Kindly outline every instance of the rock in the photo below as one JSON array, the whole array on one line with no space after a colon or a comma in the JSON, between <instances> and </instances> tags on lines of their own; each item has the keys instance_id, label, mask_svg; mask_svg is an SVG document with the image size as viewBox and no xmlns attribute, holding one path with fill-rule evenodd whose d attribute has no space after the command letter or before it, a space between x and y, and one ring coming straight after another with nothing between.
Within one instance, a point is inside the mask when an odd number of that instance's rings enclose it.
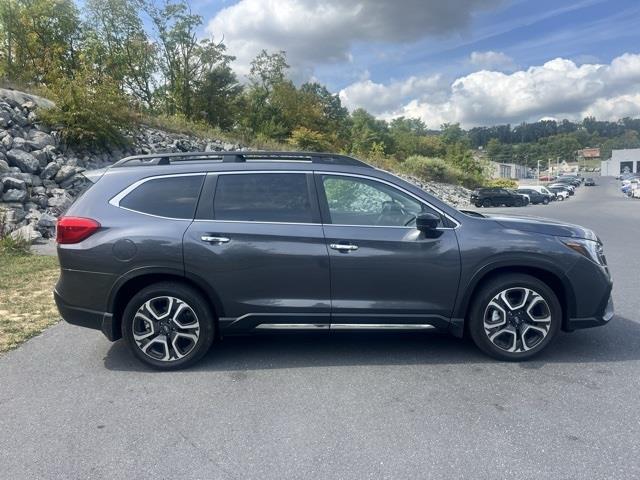
<instances>
[{"instance_id":1,"label":"rock","mask_svg":"<svg viewBox=\"0 0 640 480\"><path fill-rule=\"evenodd\" d=\"M12 118L10 113L6 112L7 111L0 110L0 127L4 128L8 127L11 123Z\"/></svg>"},{"instance_id":2,"label":"rock","mask_svg":"<svg viewBox=\"0 0 640 480\"><path fill-rule=\"evenodd\" d=\"M13 137L7 132L0 141L5 149L8 150L12 148L13 142Z\"/></svg>"},{"instance_id":3,"label":"rock","mask_svg":"<svg viewBox=\"0 0 640 480\"><path fill-rule=\"evenodd\" d=\"M20 126L25 126L29 124L27 117L26 117L21 113L15 113L13 116L13 122Z\"/></svg>"},{"instance_id":4,"label":"rock","mask_svg":"<svg viewBox=\"0 0 640 480\"><path fill-rule=\"evenodd\" d=\"M21 227L14 231L10 235L14 240L23 239L31 243L38 240L42 238L42 234L35 229L33 225L28 225Z\"/></svg>"},{"instance_id":5,"label":"rock","mask_svg":"<svg viewBox=\"0 0 640 480\"><path fill-rule=\"evenodd\" d=\"M50 180L54 178L60 169L60 167L57 163L53 162L49 162L45 167L40 175L40 177L44 180Z\"/></svg>"},{"instance_id":6,"label":"rock","mask_svg":"<svg viewBox=\"0 0 640 480\"><path fill-rule=\"evenodd\" d=\"M12 177L6 177L1 180L6 190L14 189L19 190L27 190L26 186L26 182L24 180Z\"/></svg>"},{"instance_id":7,"label":"rock","mask_svg":"<svg viewBox=\"0 0 640 480\"><path fill-rule=\"evenodd\" d=\"M0 174L6 173L9 172L10 167L9 166L7 162L3 159L0 159Z\"/></svg>"},{"instance_id":8,"label":"rock","mask_svg":"<svg viewBox=\"0 0 640 480\"><path fill-rule=\"evenodd\" d=\"M26 140L21 137L17 136L12 139L14 140L13 141L12 148L15 149L27 151L30 151L31 149L27 144Z\"/></svg>"},{"instance_id":9,"label":"rock","mask_svg":"<svg viewBox=\"0 0 640 480\"><path fill-rule=\"evenodd\" d=\"M0 203L0 211L4 211L5 224L15 224L23 220L26 214L23 205L19 203Z\"/></svg>"},{"instance_id":10,"label":"rock","mask_svg":"<svg viewBox=\"0 0 640 480\"><path fill-rule=\"evenodd\" d=\"M27 199L27 194L26 190L14 189L9 189L2 195L2 202L23 202Z\"/></svg>"},{"instance_id":11,"label":"rock","mask_svg":"<svg viewBox=\"0 0 640 480\"><path fill-rule=\"evenodd\" d=\"M55 227L57 221L56 217L46 213L43 213L37 223L38 227L48 228Z\"/></svg>"},{"instance_id":12,"label":"rock","mask_svg":"<svg viewBox=\"0 0 640 480\"><path fill-rule=\"evenodd\" d=\"M76 167L69 165L63 165L59 170L55 176L54 179L55 182L60 183L72 177L76 172Z\"/></svg>"},{"instance_id":13,"label":"rock","mask_svg":"<svg viewBox=\"0 0 640 480\"><path fill-rule=\"evenodd\" d=\"M29 136L29 143L33 149L42 149L48 146L55 146L55 142L54 138L50 135L44 132L40 131L34 129L30 131Z\"/></svg>"},{"instance_id":14,"label":"rock","mask_svg":"<svg viewBox=\"0 0 640 480\"><path fill-rule=\"evenodd\" d=\"M12 149L7 152L7 157L9 161L9 164L16 166L24 172L31 173L36 173L40 168L39 162L34 156L29 153L22 150Z\"/></svg>"},{"instance_id":15,"label":"rock","mask_svg":"<svg viewBox=\"0 0 640 480\"><path fill-rule=\"evenodd\" d=\"M41 169L45 167L49 161L49 157L47 153L43 150L32 150L34 151L30 152L38 161Z\"/></svg>"}]
</instances>

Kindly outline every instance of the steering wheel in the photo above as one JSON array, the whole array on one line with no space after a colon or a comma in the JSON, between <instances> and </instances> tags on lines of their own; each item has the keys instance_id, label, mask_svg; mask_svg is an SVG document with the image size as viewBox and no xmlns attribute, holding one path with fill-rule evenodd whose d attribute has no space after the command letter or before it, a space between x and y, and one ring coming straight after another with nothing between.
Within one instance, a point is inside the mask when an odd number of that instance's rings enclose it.
<instances>
[{"instance_id":1,"label":"steering wheel","mask_svg":"<svg viewBox=\"0 0 640 480\"><path fill-rule=\"evenodd\" d=\"M390 200L392 201L384 201L382 205L382 209L376 220L376 225L384 224L383 220L390 217L397 221L399 216L405 217L409 214L400 203Z\"/></svg>"}]
</instances>

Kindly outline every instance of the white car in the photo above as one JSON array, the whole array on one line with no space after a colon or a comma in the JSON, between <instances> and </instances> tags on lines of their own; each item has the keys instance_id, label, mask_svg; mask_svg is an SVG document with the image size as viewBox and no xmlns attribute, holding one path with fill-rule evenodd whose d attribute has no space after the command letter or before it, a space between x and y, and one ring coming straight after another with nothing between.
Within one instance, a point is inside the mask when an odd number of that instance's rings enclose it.
<instances>
[{"instance_id":1,"label":"white car","mask_svg":"<svg viewBox=\"0 0 640 480\"><path fill-rule=\"evenodd\" d=\"M555 194L547 189L545 186L539 185L525 185L527 186L522 186L518 188L524 188L537 191L538 192L544 195L549 195L553 198L555 198Z\"/></svg>"}]
</instances>

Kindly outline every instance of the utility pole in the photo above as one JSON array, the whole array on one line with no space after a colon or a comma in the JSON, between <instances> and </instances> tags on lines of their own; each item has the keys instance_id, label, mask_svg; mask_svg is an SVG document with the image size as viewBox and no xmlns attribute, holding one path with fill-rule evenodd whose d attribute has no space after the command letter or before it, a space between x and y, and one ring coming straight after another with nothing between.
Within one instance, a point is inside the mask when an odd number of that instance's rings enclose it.
<instances>
[{"instance_id":1,"label":"utility pole","mask_svg":"<svg viewBox=\"0 0 640 480\"><path fill-rule=\"evenodd\" d=\"M540 183L540 161L538 158L537 163L537 183L535 184L539 185Z\"/></svg>"},{"instance_id":2,"label":"utility pole","mask_svg":"<svg viewBox=\"0 0 640 480\"><path fill-rule=\"evenodd\" d=\"M552 176L551 171L551 160L549 157L548 162L548 176L550 177Z\"/></svg>"},{"instance_id":3,"label":"utility pole","mask_svg":"<svg viewBox=\"0 0 640 480\"><path fill-rule=\"evenodd\" d=\"M556 159L556 174L559 174L559 161L560 157L558 156Z\"/></svg>"}]
</instances>

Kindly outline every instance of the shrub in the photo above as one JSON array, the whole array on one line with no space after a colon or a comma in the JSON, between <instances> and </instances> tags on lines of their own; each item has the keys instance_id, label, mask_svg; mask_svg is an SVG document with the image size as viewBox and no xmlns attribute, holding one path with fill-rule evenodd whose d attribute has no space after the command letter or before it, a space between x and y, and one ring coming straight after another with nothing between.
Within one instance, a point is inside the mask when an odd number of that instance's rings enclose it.
<instances>
[{"instance_id":1,"label":"shrub","mask_svg":"<svg viewBox=\"0 0 640 480\"><path fill-rule=\"evenodd\" d=\"M5 255L21 256L30 254L30 243L27 239L19 237L14 239L6 229L5 225L6 213L4 210L0 209L0 256Z\"/></svg>"},{"instance_id":2,"label":"shrub","mask_svg":"<svg viewBox=\"0 0 640 480\"><path fill-rule=\"evenodd\" d=\"M460 184L470 188L476 187L481 184L483 180L481 176L476 173L470 173L463 171L444 160L439 158L430 158L418 156L411 156L401 163L399 167L400 171L420 178L425 180L456 184Z\"/></svg>"},{"instance_id":3,"label":"shrub","mask_svg":"<svg viewBox=\"0 0 640 480\"><path fill-rule=\"evenodd\" d=\"M482 184L487 187L511 188L517 188L518 184L516 180L505 178L499 178L497 179L491 179L487 180Z\"/></svg>"},{"instance_id":4,"label":"shrub","mask_svg":"<svg viewBox=\"0 0 640 480\"><path fill-rule=\"evenodd\" d=\"M310 151L317 151L317 152L329 150L331 145L326 137L323 133L301 126L293 130L288 141L289 144L298 149Z\"/></svg>"},{"instance_id":5,"label":"shrub","mask_svg":"<svg viewBox=\"0 0 640 480\"><path fill-rule=\"evenodd\" d=\"M52 126L61 128L62 137L67 144L90 147L101 147L124 146L127 142L123 132L131 127L133 123L133 116L130 110L126 99L113 82L106 78L100 79L93 78L93 74L80 72L73 80L64 79L52 85L48 91L48 95L55 103L55 107L38 112L44 122Z\"/></svg>"}]
</instances>

